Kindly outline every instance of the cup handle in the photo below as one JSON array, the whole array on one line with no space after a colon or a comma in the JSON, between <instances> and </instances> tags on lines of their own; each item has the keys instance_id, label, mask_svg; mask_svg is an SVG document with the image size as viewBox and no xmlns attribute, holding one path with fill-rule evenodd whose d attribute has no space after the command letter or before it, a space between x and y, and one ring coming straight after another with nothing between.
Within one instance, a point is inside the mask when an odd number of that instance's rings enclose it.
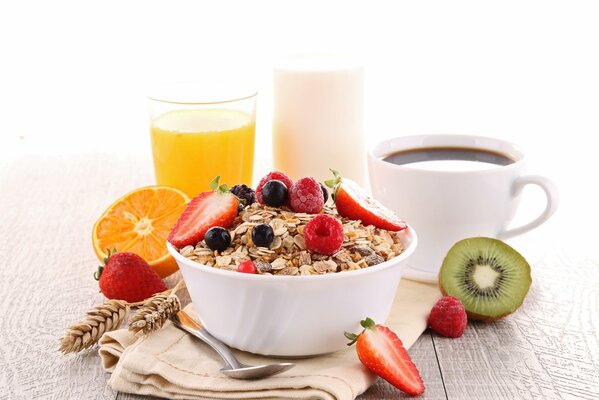
<instances>
[{"instance_id":1,"label":"cup handle","mask_svg":"<svg viewBox=\"0 0 599 400\"><path fill-rule=\"evenodd\" d=\"M526 175L518 178L513 182L512 195L515 196L519 195L525 186L530 184L534 184L540 187L545 193L547 201L544 211L536 218L530 222L518 227L510 229L505 229L498 234L498 238L504 240L527 232L539 226L549 219L553 215L557 208L559 201L559 196L557 187L551 180L545 177L537 175Z\"/></svg>"}]
</instances>

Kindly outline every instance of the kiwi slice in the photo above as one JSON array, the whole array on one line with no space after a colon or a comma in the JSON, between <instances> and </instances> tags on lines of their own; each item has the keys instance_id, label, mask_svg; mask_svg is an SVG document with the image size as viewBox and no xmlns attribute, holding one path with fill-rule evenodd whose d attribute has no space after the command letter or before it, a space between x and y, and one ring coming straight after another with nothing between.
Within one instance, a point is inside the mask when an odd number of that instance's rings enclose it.
<instances>
[{"instance_id":1,"label":"kiwi slice","mask_svg":"<svg viewBox=\"0 0 599 400\"><path fill-rule=\"evenodd\" d=\"M475 237L462 240L453 245L447 254L442 264L439 274L439 285L443 294L453 296L461 300L470 319L483 321L499 319L512 313L522 304L531 284L531 272L529 264L521 254L505 243L496 239L484 237Z\"/></svg>"}]
</instances>

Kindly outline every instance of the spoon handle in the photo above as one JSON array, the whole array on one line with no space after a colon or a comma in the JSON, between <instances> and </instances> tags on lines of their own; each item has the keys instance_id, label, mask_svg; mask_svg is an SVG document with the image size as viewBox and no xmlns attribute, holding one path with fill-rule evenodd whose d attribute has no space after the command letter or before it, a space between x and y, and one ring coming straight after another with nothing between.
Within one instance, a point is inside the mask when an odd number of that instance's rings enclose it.
<instances>
[{"instance_id":1,"label":"spoon handle","mask_svg":"<svg viewBox=\"0 0 599 400\"><path fill-rule=\"evenodd\" d=\"M234 369L243 368L242 364L237 360L229 348L223 343L210 334L207 330L200 325L187 314L183 311L179 311L176 315L171 318L175 326L197 337L214 349L222 358L228 368Z\"/></svg>"}]
</instances>

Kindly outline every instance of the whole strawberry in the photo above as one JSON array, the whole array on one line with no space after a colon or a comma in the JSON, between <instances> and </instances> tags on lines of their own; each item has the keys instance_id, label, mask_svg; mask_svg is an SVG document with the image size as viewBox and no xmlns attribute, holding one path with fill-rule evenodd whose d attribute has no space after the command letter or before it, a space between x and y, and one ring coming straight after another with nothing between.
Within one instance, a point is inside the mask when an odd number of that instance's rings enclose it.
<instances>
[{"instance_id":1,"label":"whole strawberry","mask_svg":"<svg viewBox=\"0 0 599 400\"><path fill-rule=\"evenodd\" d=\"M138 302L146 299L157 293L165 291L167 289L165 285L158 274L150 267L146 261L136 254L128 252L117 252L108 250L108 257L104 259L105 265L99 267L98 271L94 274L94 278L99 281L99 286L102 293L109 299L113 299L124 300L131 303Z\"/></svg>"},{"instance_id":2,"label":"whole strawberry","mask_svg":"<svg viewBox=\"0 0 599 400\"><path fill-rule=\"evenodd\" d=\"M443 336L453 338L458 338L463 334L467 325L467 315L464 306L460 300L451 296L444 296L435 304L431 310L428 323L429 325L434 331Z\"/></svg>"},{"instance_id":3,"label":"whole strawberry","mask_svg":"<svg viewBox=\"0 0 599 400\"><path fill-rule=\"evenodd\" d=\"M426 390L419 372L397 335L388 328L377 324L369 317L359 323L365 329L358 335L346 332L345 337L352 341L347 345L356 344L357 356L366 368L399 389L410 395L420 395Z\"/></svg>"}]
</instances>

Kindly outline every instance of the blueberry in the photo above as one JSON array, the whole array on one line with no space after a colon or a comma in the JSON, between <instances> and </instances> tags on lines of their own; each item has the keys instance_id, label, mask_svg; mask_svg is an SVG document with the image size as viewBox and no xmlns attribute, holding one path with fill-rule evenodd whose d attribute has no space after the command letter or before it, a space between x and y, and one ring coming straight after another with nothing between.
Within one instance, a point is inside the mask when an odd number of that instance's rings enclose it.
<instances>
[{"instance_id":1,"label":"blueberry","mask_svg":"<svg viewBox=\"0 0 599 400\"><path fill-rule=\"evenodd\" d=\"M323 193L324 202L323 203L324 205L328 201L329 195L328 191L324 185L320 182L319 183L319 184Z\"/></svg>"},{"instance_id":2,"label":"blueberry","mask_svg":"<svg viewBox=\"0 0 599 400\"><path fill-rule=\"evenodd\" d=\"M274 207L278 207L282 205L287 201L288 195L288 190L286 186L282 181L276 180L269 180L262 188L262 198L265 204Z\"/></svg>"},{"instance_id":3,"label":"blueberry","mask_svg":"<svg viewBox=\"0 0 599 400\"><path fill-rule=\"evenodd\" d=\"M222 252L230 246L231 242L231 237L229 231L221 227L216 226L211 228L206 232L204 240L205 240L207 246L212 250L216 250Z\"/></svg>"},{"instance_id":4,"label":"blueberry","mask_svg":"<svg viewBox=\"0 0 599 400\"><path fill-rule=\"evenodd\" d=\"M252 240L255 245L261 247L269 247L272 242L273 242L274 238L274 232L271 226L267 224L261 224L254 227L252 231Z\"/></svg>"}]
</instances>

